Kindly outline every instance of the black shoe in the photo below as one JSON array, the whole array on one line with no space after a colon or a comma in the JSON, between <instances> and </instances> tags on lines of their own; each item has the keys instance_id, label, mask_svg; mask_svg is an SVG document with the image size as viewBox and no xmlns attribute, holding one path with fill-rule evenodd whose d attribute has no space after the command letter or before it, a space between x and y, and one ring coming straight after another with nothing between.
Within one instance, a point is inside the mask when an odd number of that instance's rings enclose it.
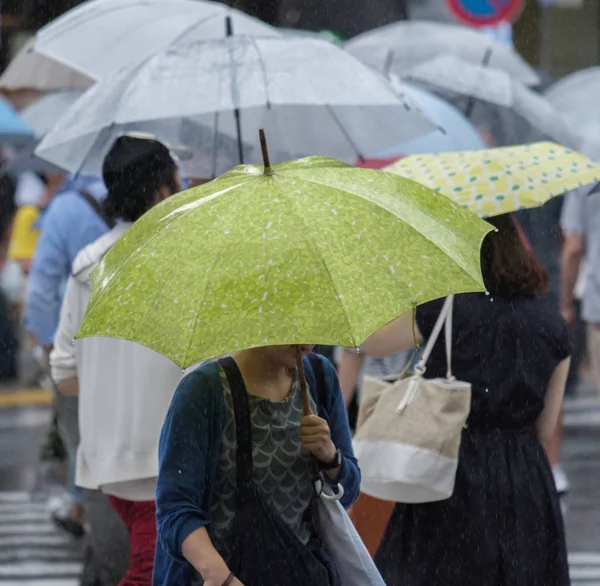
<instances>
[{"instance_id":1,"label":"black shoe","mask_svg":"<svg viewBox=\"0 0 600 586\"><path fill-rule=\"evenodd\" d=\"M69 515L64 515L60 512L52 513L51 517L56 526L65 531L74 537L78 539L82 538L85 534L85 530L82 524L75 521L68 516Z\"/></svg>"}]
</instances>

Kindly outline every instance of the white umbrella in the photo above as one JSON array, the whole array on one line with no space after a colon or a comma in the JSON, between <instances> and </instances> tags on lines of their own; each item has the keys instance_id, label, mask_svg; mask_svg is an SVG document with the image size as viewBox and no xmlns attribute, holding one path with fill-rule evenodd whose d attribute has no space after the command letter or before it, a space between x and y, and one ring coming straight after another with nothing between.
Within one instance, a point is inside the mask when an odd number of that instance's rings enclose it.
<instances>
[{"instance_id":1,"label":"white umbrella","mask_svg":"<svg viewBox=\"0 0 600 586\"><path fill-rule=\"evenodd\" d=\"M58 90L84 90L90 88L94 81L87 76L34 51L35 37L27 42L12 60L0 78L0 88L11 91L25 89L30 89L45 92L50 92Z\"/></svg>"},{"instance_id":2,"label":"white umbrella","mask_svg":"<svg viewBox=\"0 0 600 586\"><path fill-rule=\"evenodd\" d=\"M410 69L404 74L405 78L463 95L467 95L506 107L512 106L514 99L511 77L504 71L478 65L474 65L452 55L446 55L421 63Z\"/></svg>"},{"instance_id":3,"label":"white umbrella","mask_svg":"<svg viewBox=\"0 0 600 586\"><path fill-rule=\"evenodd\" d=\"M570 148L577 148L580 140L579 134L572 131L566 121L544 97L528 88L518 81L510 78L505 72L489 67L470 63L455 57L446 57L423 63L409 74L410 79L416 79L444 95L455 96L456 94L468 97L463 110L469 118L472 113L475 99L509 110L515 115L522 119L545 136ZM443 70L444 65L450 70L446 75Z\"/></svg>"},{"instance_id":4,"label":"white umbrella","mask_svg":"<svg viewBox=\"0 0 600 586\"><path fill-rule=\"evenodd\" d=\"M590 127L600 125L600 67L591 67L566 76L548 88L544 94L546 98L565 118L571 124L584 133L588 132Z\"/></svg>"},{"instance_id":5,"label":"white umbrella","mask_svg":"<svg viewBox=\"0 0 600 586\"><path fill-rule=\"evenodd\" d=\"M346 43L346 49L364 62L381 71L388 70L402 77L409 70L419 63L430 60L441 55L453 55L474 64L488 63L490 67L502 70L529 87L539 85L540 79L534 69L515 51L492 40L482 32L460 25L433 22L415 21L400 21L373 30L355 37Z\"/></svg>"},{"instance_id":6,"label":"white umbrella","mask_svg":"<svg viewBox=\"0 0 600 586\"><path fill-rule=\"evenodd\" d=\"M241 35L280 36L276 29L243 13L216 2L201 0L91 0L74 8L38 31L35 44L36 51L97 79L110 75L122 67L134 66L179 40L202 40L223 38L229 34ZM227 18L231 26L230 33L226 28Z\"/></svg>"},{"instance_id":7,"label":"white umbrella","mask_svg":"<svg viewBox=\"0 0 600 586\"><path fill-rule=\"evenodd\" d=\"M58 91L43 96L21 111L21 118L29 127L32 131L36 141L16 153L7 170L14 176L29 170L41 173L61 171L56 166L35 156L36 143L44 137L53 127L60 118L83 94L79 91Z\"/></svg>"},{"instance_id":8,"label":"white umbrella","mask_svg":"<svg viewBox=\"0 0 600 586\"><path fill-rule=\"evenodd\" d=\"M79 91L58 91L43 96L21 111L21 117L33 132L35 137L39 139L46 135L57 122L60 117L80 98L83 92Z\"/></svg>"},{"instance_id":9,"label":"white umbrella","mask_svg":"<svg viewBox=\"0 0 600 586\"><path fill-rule=\"evenodd\" d=\"M592 160L596 162L600 162L600 124L593 127L588 128L587 132L583 135L579 151Z\"/></svg>"},{"instance_id":10,"label":"white umbrella","mask_svg":"<svg viewBox=\"0 0 600 586\"><path fill-rule=\"evenodd\" d=\"M189 147L196 154L184 169L189 176L204 177L213 176L240 162L237 152L225 168L220 168L216 161L221 136L240 141L244 162L259 163L256 151L248 152L246 144L255 144L259 128L267 130L273 162L320 153L352 163L362 156L427 133L437 128L411 104L407 104L381 76L329 42L311 39L283 37L231 37L218 41L179 43L156 55L135 69L123 71L113 79L100 82L76 103L37 148L38 155L72 172L98 173L105 153L116 136L126 130L143 130L171 143ZM192 145L186 138L190 121L205 129L202 144Z\"/></svg>"}]
</instances>

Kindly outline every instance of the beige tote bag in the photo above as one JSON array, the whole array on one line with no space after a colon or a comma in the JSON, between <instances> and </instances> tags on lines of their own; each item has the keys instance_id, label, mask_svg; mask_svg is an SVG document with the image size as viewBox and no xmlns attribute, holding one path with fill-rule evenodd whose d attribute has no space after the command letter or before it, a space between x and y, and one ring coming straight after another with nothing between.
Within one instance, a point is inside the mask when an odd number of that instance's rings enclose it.
<instances>
[{"instance_id":1,"label":"beige tote bag","mask_svg":"<svg viewBox=\"0 0 600 586\"><path fill-rule=\"evenodd\" d=\"M362 476L361 491L375 498L404 503L424 503L448 499L453 493L462 432L470 412L471 394L471 383L458 381L452 376L451 364L453 296L448 296L419 362L414 369L414 374L392 384L378 379L366 378L363 387L357 430L354 440L354 451L360 465ZM445 379L423 379L427 361L444 324L447 361L447 375Z\"/></svg>"}]
</instances>

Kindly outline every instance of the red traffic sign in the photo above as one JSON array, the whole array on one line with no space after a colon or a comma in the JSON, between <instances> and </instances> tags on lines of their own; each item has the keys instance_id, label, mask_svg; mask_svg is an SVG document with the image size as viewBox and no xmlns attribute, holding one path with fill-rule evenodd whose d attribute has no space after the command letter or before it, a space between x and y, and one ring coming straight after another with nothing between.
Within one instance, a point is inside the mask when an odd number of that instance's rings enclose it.
<instances>
[{"instance_id":1,"label":"red traffic sign","mask_svg":"<svg viewBox=\"0 0 600 586\"><path fill-rule=\"evenodd\" d=\"M445 0L450 11L459 21L472 26L483 26L496 25L502 22L511 21L515 21L519 16L525 4L525 0Z\"/></svg>"}]
</instances>

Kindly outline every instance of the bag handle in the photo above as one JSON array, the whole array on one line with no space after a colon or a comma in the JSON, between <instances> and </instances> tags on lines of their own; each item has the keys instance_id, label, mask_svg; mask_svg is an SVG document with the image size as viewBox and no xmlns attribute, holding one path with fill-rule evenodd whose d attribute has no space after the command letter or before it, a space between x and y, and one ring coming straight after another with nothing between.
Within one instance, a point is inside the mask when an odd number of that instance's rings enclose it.
<instances>
[{"instance_id":1,"label":"bag handle","mask_svg":"<svg viewBox=\"0 0 600 586\"><path fill-rule=\"evenodd\" d=\"M423 376L426 370L426 364L429 358L443 326L445 326L445 339L447 370L447 380L453 380L451 363L452 353L452 335L453 313L453 295L449 295L446 299L419 361L414 370L416 375Z\"/></svg>"},{"instance_id":2,"label":"bag handle","mask_svg":"<svg viewBox=\"0 0 600 586\"><path fill-rule=\"evenodd\" d=\"M452 352L452 339L453 295L449 295L446 299L440 313L425 347L421 358L414 369L414 374L406 392L403 397L396 410L400 413L411 403L419 388L420 381L426 370L426 364L440 333L443 325L445 328L445 339L447 370L446 376L448 381L455 380L452 374L451 362Z\"/></svg>"}]
</instances>

